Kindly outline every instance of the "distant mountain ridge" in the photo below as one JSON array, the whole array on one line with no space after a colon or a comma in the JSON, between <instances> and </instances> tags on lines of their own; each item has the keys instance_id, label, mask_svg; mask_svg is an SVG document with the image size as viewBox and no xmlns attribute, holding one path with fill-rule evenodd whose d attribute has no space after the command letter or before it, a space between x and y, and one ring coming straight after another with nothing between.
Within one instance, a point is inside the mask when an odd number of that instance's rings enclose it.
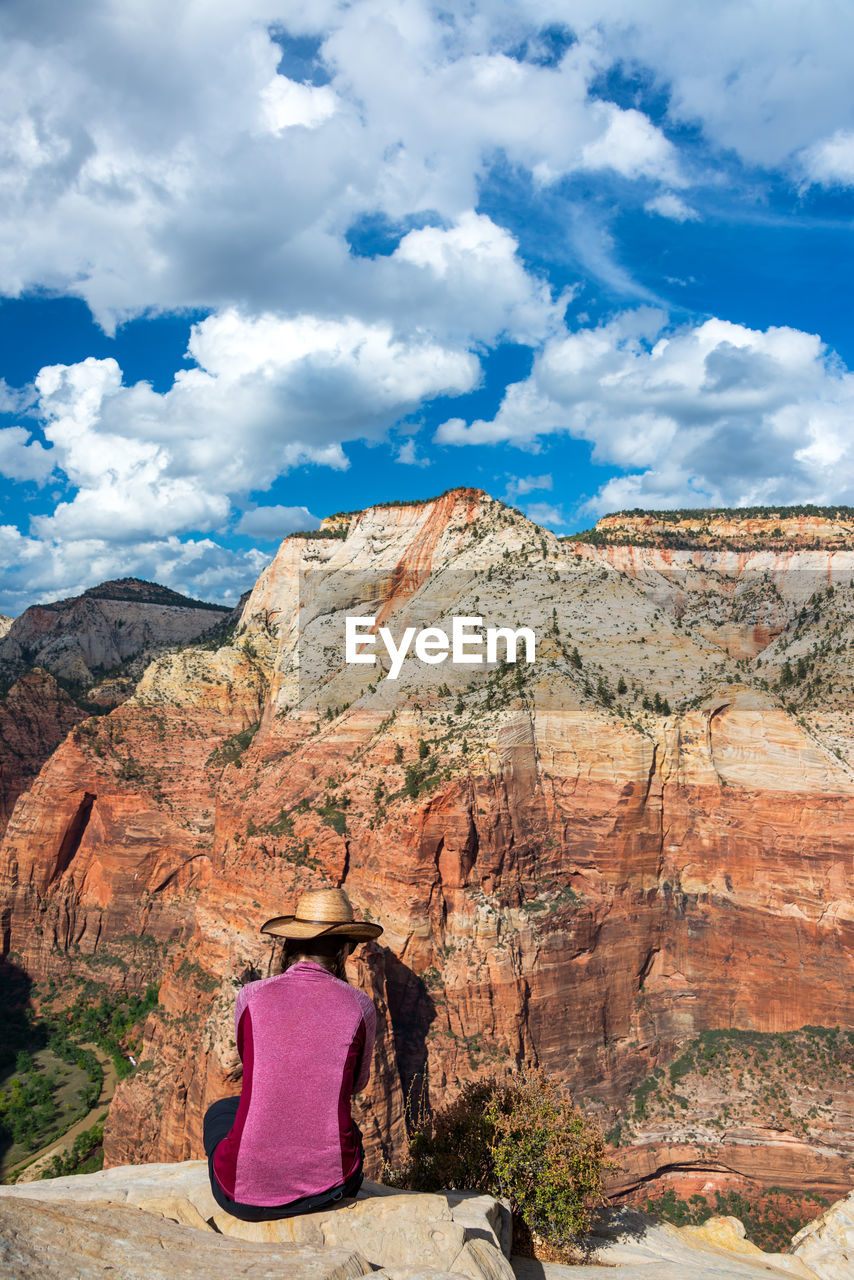
<instances>
[{"instance_id":1,"label":"distant mountain ridge","mask_svg":"<svg viewBox=\"0 0 854 1280\"><path fill-rule=\"evenodd\" d=\"M129 698L149 661L172 646L185 644L214 629L221 628L233 613L226 607L192 599L159 584L135 578L124 578L95 585L76 597L30 607L15 620L0 618L0 827L4 826L20 793L27 788L71 728L94 711L107 711Z\"/></svg>"},{"instance_id":2,"label":"distant mountain ridge","mask_svg":"<svg viewBox=\"0 0 854 1280\"><path fill-rule=\"evenodd\" d=\"M14 621L0 641L0 667L15 675L39 665L57 677L86 686L93 684L96 674L111 671L138 656L158 652L170 645L189 642L230 615L229 607L192 599L162 585L128 577L97 584L75 597L31 606Z\"/></svg>"},{"instance_id":3,"label":"distant mountain ridge","mask_svg":"<svg viewBox=\"0 0 854 1280\"><path fill-rule=\"evenodd\" d=\"M722 550L745 551L768 550L854 550L854 508L845 506L823 507L804 505L767 507L663 510L625 510L602 517L592 529L569 535L567 541L606 546L645 546L665 550Z\"/></svg>"},{"instance_id":4,"label":"distant mountain ridge","mask_svg":"<svg viewBox=\"0 0 854 1280\"><path fill-rule=\"evenodd\" d=\"M230 607L189 597L160 584L133 577L126 577L107 581L87 589L77 597L71 597L37 606L43 609L58 610L73 604L82 598L117 601L133 601L139 604L154 604L182 608L204 609L225 614L231 611Z\"/></svg>"}]
</instances>

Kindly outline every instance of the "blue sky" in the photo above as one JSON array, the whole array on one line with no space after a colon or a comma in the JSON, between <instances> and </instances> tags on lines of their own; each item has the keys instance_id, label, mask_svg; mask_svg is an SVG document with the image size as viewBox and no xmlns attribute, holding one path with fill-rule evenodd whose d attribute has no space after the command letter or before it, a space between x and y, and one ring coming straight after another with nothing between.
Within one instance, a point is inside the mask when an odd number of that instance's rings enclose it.
<instances>
[{"instance_id":1,"label":"blue sky","mask_svg":"<svg viewBox=\"0 0 854 1280\"><path fill-rule=\"evenodd\" d=\"M179 23L163 0L82 0L70 10L52 0L11 1L0 11L0 613L76 592L105 578L136 573L204 598L234 602L291 529L315 526L326 513L467 484L484 488L563 534L621 507L854 501L852 189L854 185L854 111L849 62L854 12L829 0L734 0L713 6L576 0L572 8L546 0L486 0L453 13L429 1L209 0L185 10Z\"/></svg>"}]
</instances>

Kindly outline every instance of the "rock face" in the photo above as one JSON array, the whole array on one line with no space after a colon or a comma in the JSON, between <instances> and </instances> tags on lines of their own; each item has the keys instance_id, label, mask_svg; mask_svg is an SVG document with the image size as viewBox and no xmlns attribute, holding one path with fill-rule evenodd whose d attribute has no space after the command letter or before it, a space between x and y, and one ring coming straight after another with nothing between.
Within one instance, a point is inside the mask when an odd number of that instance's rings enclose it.
<instances>
[{"instance_id":1,"label":"rock face","mask_svg":"<svg viewBox=\"0 0 854 1280\"><path fill-rule=\"evenodd\" d=\"M854 1193L830 1208L818 1219L805 1226L794 1238L791 1245L791 1253L824 1280L847 1280L854 1272Z\"/></svg>"},{"instance_id":2,"label":"rock face","mask_svg":"<svg viewBox=\"0 0 854 1280\"><path fill-rule=\"evenodd\" d=\"M262 1280L279 1280L284 1271L295 1280L354 1280L370 1271L356 1256L345 1250L318 1251L310 1247L296 1246L271 1248L226 1240L154 1218L138 1211L97 1206L55 1205L35 1200L25 1204L0 1203L0 1259L7 1280L98 1280L118 1273L125 1280L195 1280L200 1275L228 1280L242 1272Z\"/></svg>"},{"instance_id":3,"label":"rock face","mask_svg":"<svg viewBox=\"0 0 854 1280\"><path fill-rule=\"evenodd\" d=\"M119 1085L104 1138L107 1160L185 1159L199 1154L203 1110L215 1097L235 1092L231 1019L236 983L251 970L266 973L269 955L257 926L315 884L339 885L386 927L380 943L362 947L350 961L352 979L374 994L380 1013L374 1071L358 1111L373 1169L402 1152L404 1099L425 1089L434 1106L452 1098L463 1081L513 1064L538 1064L568 1083L609 1126L624 1112L634 1086L702 1029L739 1027L777 1034L811 1023L854 1030L854 770L854 720L849 647L854 639L854 550L685 551L561 542L477 490L456 490L431 502L366 510L330 521L317 537L287 539L246 603L237 636L217 650L190 649L158 658L122 707L71 732L15 807L0 853L7 951L37 980L65 967L115 987L143 982L139 937L163 974L159 1008L147 1021L140 1071ZM390 660L371 666L344 662L344 618L362 613L394 631L480 616L487 626L533 627L538 658L529 666L404 663L398 679L385 678ZM722 1151L695 1143L682 1115L665 1142L644 1134L621 1152L616 1187L653 1186L675 1159L694 1171L714 1165ZM827 1146L825 1127L798 1132L798 1183L835 1198L854 1184L850 1144ZM756 1133L726 1152L753 1185L781 1182L780 1133L768 1132L759 1091Z\"/></svg>"},{"instance_id":4,"label":"rock face","mask_svg":"<svg viewBox=\"0 0 854 1280\"><path fill-rule=\"evenodd\" d=\"M113 669L139 653L190 641L229 615L229 608L188 599L169 589L137 579L122 579L105 583L66 600L31 607L13 621L0 640L0 664L40 666L58 675L87 686L92 683L93 672Z\"/></svg>"},{"instance_id":5,"label":"rock face","mask_svg":"<svg viewBox=\"0 0 854 1280\"><path fill-rule=\"evenodd\" d=\"M46 671L36 670L23 676L13 684L0 704L0 831L4 830L18 796L30 786L43 764L63 740L74 725L86 716Z\"/></svg>"},{"instance_id":6,"label":"rock face","mask_svg":"<svg viewBox=\"0 0 854 1280\"><path fill-rule=\"evenodd\" d=\"M0 833L5 827L18 796L31 785L42 766L75 724L87 718L91 711L109 709L123 702L131 693L149 657L171 645L189 642L230 616L228 609L191 600L165 588L135 579L124 579L94 587L79 597L30 608L16 620L0 618L0 679L12 684L0 701ZM138 669L112 679L95 681L95 675L137 658ZM81 708L57 682L54 675L87 692L88 701Z\"/></svg>"},{"instance_id":7,"label":"rock face","mask_svg":"<svg viewBox=\"0 0 854 1280\"><path fill-rule=\"evenodd\" d=\"M139 1166L0 1189L0 1259L12 1280L88 1280L118 1270L127 1280L248 1274L271 1278L286 1274L293 1280L344 1280L369 1274L385 1280L523 1280L596 1280L606 1267L620 1280L747 1280L791 1275L806 1280L848 1280L854 1255L854 1195L840 1202L795 1237L787 1253L767 1254L746 1240L742 1222L730 1217L711 1219L701 1227L673 1228L627 1210L609 1214L585 1245L590 1265L560 1266L511 1257L510 1214L504 1202L463 1191L413 1195L366 1182L356 1199L301 1217L248 1224L221 1212L210 1194L206 1161L183 1164Z\"/></svg>"}]
</instances>

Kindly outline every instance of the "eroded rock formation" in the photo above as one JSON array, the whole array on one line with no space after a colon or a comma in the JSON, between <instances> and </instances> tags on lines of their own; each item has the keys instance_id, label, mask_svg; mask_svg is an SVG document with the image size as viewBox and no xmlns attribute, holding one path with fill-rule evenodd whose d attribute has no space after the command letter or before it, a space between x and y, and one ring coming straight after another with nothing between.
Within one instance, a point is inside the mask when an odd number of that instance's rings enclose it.
<instances>
[{"instance_id":1,"label":"eroded rock formation","mask_svg":"<svg viewBox=\"0 0 854 1280\"><path fill-rule=\"evenodd\" d=\"M73 726L85 718L85 714L59 686L50 674L36 669L15 681L0 703L0 832L4 830L18 796L30 786L44 763L67 735Z\"/></svg>"},{"instance_id":2,"label":"eroded rock formation","mask_svg":"<svg viewBox=\"0 0 854 1280\"><path fill-rule=\"evenodd\" d=\"M4 630L0 628L0 668L37 665L67 679L85 685L91 685L94 673L112 670L137 654L191 641L229 615L226 607L198 602L162 586L129 578L99 584L76 597L28 608Z\"/></svg>"},{"instance_id":3,"label":"eroded rock formation","mask_svg":"<svg viewBox=\"0 0 854 1280\"><path fill-rule=\"evenodd\" d=\"M854 550L676 552L561 542L476 490L456 490L430 503L374 508L329 522L320 536L287 539L246 603L237 636L217 650L190 649L155 660L130 699L110 715L76 726L14 809L0 856L8 949L36 979L65 964L118 985L138 979L137 937L152 939L163 973L159 1008L145 1026L144 1068L119 1086L104 1144L109 1163L197 1156L205 1105L234 1090L230 1020L236 980L269 963L257 926L313 884L337 883L386 927L382 939L353 956L353 978L375 994L381 1013L374 1073L359 1112L373 1167L400 1154L407 1093L441 1105L469 1078L513 1064L537 1063L566 1082L610 1123L621 1112L634 1085L704 1027L786 1031L808 1023L854 1028L854 971L852 703L848 648L854 635ZM344 663L343 618L349 611L399 631L476 615L488 625L535 628L539 656L531 666L426 665L407 659L396 682L381 667ZM799 1177L838 1196L854 1182L849 1149L823 1149L816 1130L799 1147ZM627 1153L623 1181L654 1183L674 1156L664 1144L640 1141ZM779 1181L778 1142L758 1129L745 1177Z\"/></svg>"}]
</instances>

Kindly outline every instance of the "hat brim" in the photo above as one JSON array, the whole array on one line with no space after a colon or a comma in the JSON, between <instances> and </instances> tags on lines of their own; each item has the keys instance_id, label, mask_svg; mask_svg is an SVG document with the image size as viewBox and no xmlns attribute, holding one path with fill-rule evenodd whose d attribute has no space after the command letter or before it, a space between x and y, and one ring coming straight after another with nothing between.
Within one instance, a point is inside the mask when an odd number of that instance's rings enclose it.
<instances>
[{"instance_id":1,"label":"hat brim","mask_svg":"<svg viewBox=\"0 0 854 1280\"><path fill-rule=\"evenodd\" d=\"M319 937L336 936L362 941L373 939L383 934L383 926L374 923L351 921L324 926L314 922L298 920L292 915L271 918L261 926L260 933L280 938L296 940L306 940Z\"/></svg>"}]
</instances>

